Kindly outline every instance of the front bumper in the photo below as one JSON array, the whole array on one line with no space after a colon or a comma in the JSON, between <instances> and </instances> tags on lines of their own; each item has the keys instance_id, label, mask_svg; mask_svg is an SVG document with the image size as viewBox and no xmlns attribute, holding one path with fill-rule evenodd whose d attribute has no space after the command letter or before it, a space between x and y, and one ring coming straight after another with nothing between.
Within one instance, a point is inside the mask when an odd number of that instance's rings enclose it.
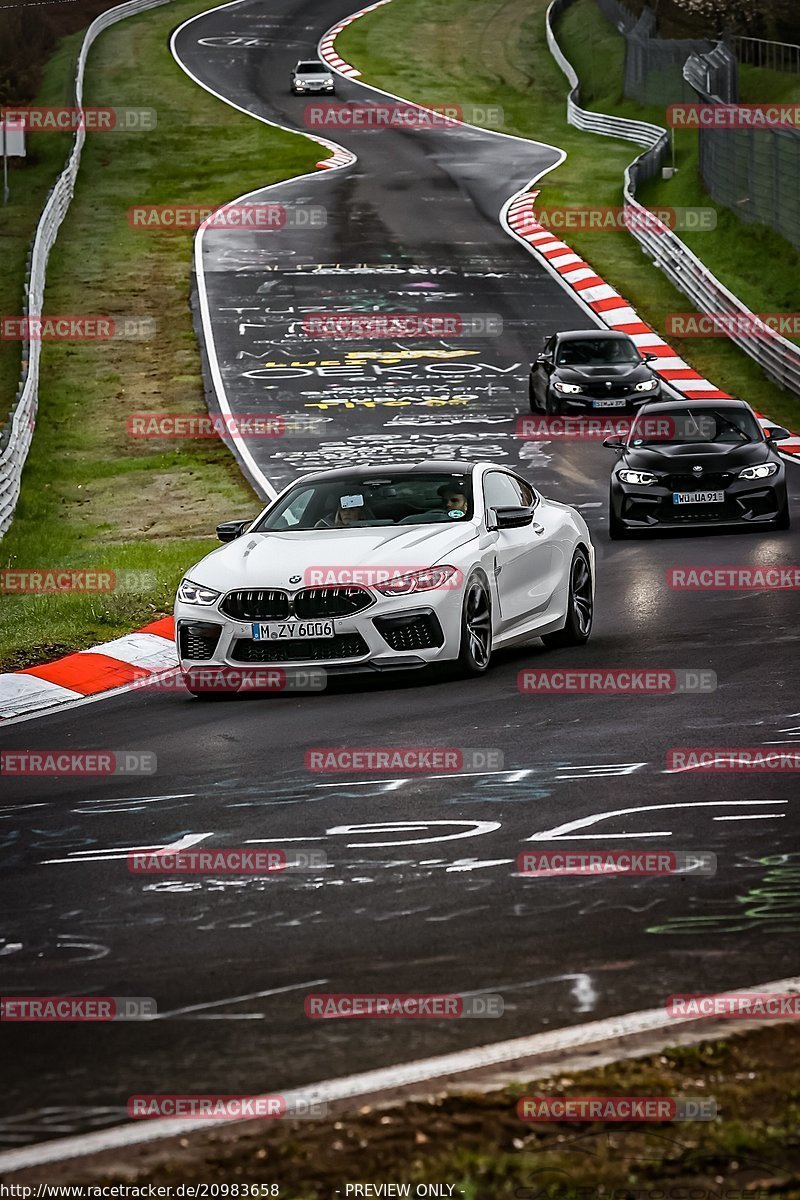
<instances>
[{"instance_id":1,"label":"front bumper","mask_svg":"<svg viewBox=\"0 0 800 1200\"><path fill-rule=\"evenodd\" d=\"M559 407L565 415L632 413L638 411L643 405L663 399L661 387L649 392L626 391L622 395L615 391L610 397L589 394L575 395L561 392L549 385L547 394L550 407Z\"/></svg>"},{"instance_id":2,"label":"front bumper","mask_svg":"<svg viewBox=\"0 0 800 1200\"><path fill-rule=\"evenodd\" d=\"M781 477L765 486L763 482L748 480L736 480L722 488L703 489L694 481L685 488L655 485L642 486L621 483L615 476L611 488L611 508L617 520L630 530L654 528L682 528L722 526L762 526L775 520L786 503L785 479ZM673 499L674 491L697 491L701 490L722 490L724 497L723 503L716 502L700 504L676 504Z\"/></svg>"},{"instance_id":3,"label":"front bumper","mask_svg":"<svg viewBox=\"0 0 800 1200\"><path fill-rule=\"evenodd\" d=\"M175 606L176 647L181 668L185 673L197 668L235 668L239 673L263 672L265 666L311 668L322 668L329 674L414 669L458 658L461 623L462 588L411 594L406 597L382 597L378 592L370 606L355 614L333 617L335 633L333 637L271 641L253 639L253 622L232 619L219 609L221 602L213 606L190 605L178 600Z\"/></svg>"}]
</instances>

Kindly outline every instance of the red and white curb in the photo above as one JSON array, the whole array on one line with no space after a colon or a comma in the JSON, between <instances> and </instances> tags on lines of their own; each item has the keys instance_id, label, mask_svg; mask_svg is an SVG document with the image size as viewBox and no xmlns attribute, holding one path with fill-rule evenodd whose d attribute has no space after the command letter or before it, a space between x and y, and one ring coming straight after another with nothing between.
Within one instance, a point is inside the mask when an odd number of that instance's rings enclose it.
<instances>
[{"instance_id":1,"label":"red and white curb","mask_svg":"<svg viewBox=\"0 0 800 1200\"><path fill-rule=\"evenodd\" d=\"M500 214L501 224L533 253L539 256L547 267L599 320L610 328L629 334L643 355L653 353L659 357L651 364L654 371L687 399L698 400L726 399L731 397L694 369L650 326L643 322L630 303L607 282L565 242L539 223L535 215L535 200L539 193L525 189L510 198ZM350 78L360 77L361 73L336 52L334 42L339 33L356 19L392 1L379 1L354 13L328 30L319 43L319 55L337 72ZM800 456L800 435L795 435L780 444L781 453ZM764 428L774 427L778 423L758 412L759 421Z\"/></svg>"},{"instance_id":2,"label":"red and white curb","mask_svg":"<svg viewBox=\"0 0 800 1200\"><path fill-rule=\"evenodd\" d=\"M177 669L178 661L174 638L174 624L172 616L154 622L136 631L90 649L71 654L52 662L12 673L0 674L0 721L114 690Z\"/></svg>"},{"instance_id":3,"label":"red and white curb","mask_svg":"<svg viewBox=\"0 0 800 1200\"><path fill-rule=\"evenodd\" d=\"M334 42L339 33L347 26L360 17L390 2L390 0L376 0L378 1L352 14L328 30L321 40L319 46L320 57L341 74L349 78L359 78L361 73L354 67L339 56L334 47Z\"/></svg>"},{"instance_id":4,"label":"red and white curb","mask_svg":"<svg viewBox=\"0 0 800 1200\"><path fill-rule=\"evenodd\" d=\"M536 219L535 202L539 192L525 192L513 198L504 209L505 222L516 237L542 258L547 265L608 327L629 335L643 354L656 354L657 358L650 364L655 372L675 389L691 400L707 400L726 399L731 397L694 369L650 326L641 320L629 301L597 275L592 266ZM794 436L779 445L783 453L800 454L800 436ZM764 428L774 427L777 423L759 413L760 422Z\"/></svg>"}]
</instances>

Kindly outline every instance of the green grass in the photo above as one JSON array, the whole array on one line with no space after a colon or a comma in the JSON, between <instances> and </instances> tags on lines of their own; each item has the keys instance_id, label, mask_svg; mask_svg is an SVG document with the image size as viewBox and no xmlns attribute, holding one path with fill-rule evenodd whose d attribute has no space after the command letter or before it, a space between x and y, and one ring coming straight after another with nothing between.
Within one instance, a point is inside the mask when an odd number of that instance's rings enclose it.
<instances>
[{"instance_id":1,"label":"green grass","mask_svg":"<svg viewBox=\"0 0 800 1200\"><path fill-rule=\"evenodd\" d=\"M13 669L115 637L170 610L175 587L185 568L214 546L213 531L218 520L253 514L260 505L222 442L133 440L126 435L126 417L131 411L206 412L200 361L189 305L192 234L135 230L127 223L130 205L187 202L218 204L263 185L312 170L320 151L309 140L252 121L199 89L176 65L168 52L168 33L182 20L209 7L207 0L188 0L132 18L105 32L90 53L86 104L158 106L158 127L150 133L93 133L87 137L75 197L51 255L45 309L48 313L98 313L155 318L156 335L150 340L43 343L39 417L14 523L0 544L0 568L131 569L154 572L153 586L141 591L87 595L4 596L0 612L0 669ZM74 35L58 51L66 61L74 54L81 35Z\"/></svg>"},{"instance_id":2,"label":"green grass","mask_svg":"<svg viewBox=\"0 0 800 1200\"><path fill-rule=\"evenodd\" d=\"M500 105L504 111L503 130L564 147L569 158L541 181L540 205L613 206L622 203L622 174L633 156L630 144L577 131L565 123L566 81L549 52L543 27L547 0L473 0L467 8L457 0L397 0L347 26L336 42L338 51L361 70L366 81L408 98L425 102ZM743 226L720 208L719 231L690 235L686 240L703 260L756 311L782 311L797 273L800 259L780 237L760 228ZM692 307L641 251L635 240L624 231L570 230L568 242L627 298L647 322L664 332L668 314L692 311ZM621 98L622 39L602 17L593 0L578 0L564 15L559 32L562 47L586 82L586 105L664 124L663 109L644 108ZM800 428L800 400L771 382L749 357L725 339L670 339L670 343L703 375L789 427ZM644 195L647 202L712 205L707 196L691 189L691 146L678 138L678 174L670 184L658 184ZM767 253L771 270L762 271Z\"/></svg>"},{"instance_id":3,"label":"green grass","mask_svg":"<svg viewBox=\"0 0 800 1200\"><path fill-rule=\"evenodd\" d=\"M322 1120L254 1122L221 1135L198 1133L158 1153L118 1155L112 1168L92 1162L62 1167L57 1183L79 1182L89 1171L94 1182L170 1185L180 1182L278 1181L283 1200L330 1200L357 1180L410 1185L408 1195L415 1196L417 1183L450 1185L462 1200L737 1200L799 1200L798 1123L800 1116L800 1032L796 1022L786 1021L723 1041L717 1040L580 1072L560 1073L481 1094L468 1088L387 1107L367 1104ZM657 1123L530 1122L517 1117L516 1106L522 1096L578 1097L645 1096L711 1098L717 1103L716 1119Z\"/></svg>"}]
</instances>

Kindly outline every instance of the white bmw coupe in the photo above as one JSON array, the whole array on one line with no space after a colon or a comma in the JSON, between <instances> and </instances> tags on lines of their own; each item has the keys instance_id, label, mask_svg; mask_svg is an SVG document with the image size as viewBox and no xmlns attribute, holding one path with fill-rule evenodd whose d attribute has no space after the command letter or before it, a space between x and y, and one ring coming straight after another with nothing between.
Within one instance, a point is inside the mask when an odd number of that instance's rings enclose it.
<instances>
[{"instance_id":1,"label":"white bmw coupe","mask_svg":"<svg viewBox=\"0 0 800 1200\"><path fill-rule=\"evenodd\" d=\"M327 673L392 670L456 661L465 674L481 674L489 665L493 648L525 643L538 636L549 646L581 645L589 639L593 620L595 555L585 521L575 508L543 498L530 484L504 466L432 460L415 465L381 465L328 470L299 477L253 521L229 521L217 527L218 538L225 543L190 569L179 585L175 606L175 629L181 669L190 692L205 694L209 689L195 686L198 669L235 669L242 676L266 664L323 668Z\"/></svg>"}]
</instances>

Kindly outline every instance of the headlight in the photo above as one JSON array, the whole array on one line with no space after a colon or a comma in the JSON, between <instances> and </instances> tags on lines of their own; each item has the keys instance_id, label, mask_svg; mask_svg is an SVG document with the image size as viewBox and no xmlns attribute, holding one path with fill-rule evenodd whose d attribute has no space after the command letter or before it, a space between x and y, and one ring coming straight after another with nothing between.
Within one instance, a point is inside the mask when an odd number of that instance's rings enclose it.
<instances>
[{"instance_id":1,"label":"headlight","mask_svg":"<svg viewBox=\"0 0 800 1200\"><path fill-rule=\"evenodd\" d=\"M767 463L765 464L745 467L738 473L738 478L745 479L760 479L767 478L775 474L778 470L778 464L774 463Z\"/></svg>"},{"instance_id":2,"label":"headlight","mask_svg":"<svg viewBox=\"0 0 800 1200\"><path fill-rule=\"evenodd\" d=\"M178 598L186 603L208 606L214 604L219 598L221 593L193 582L185 577L181 582L178 589Z\"/></svg>"},{"instance_id":3,"label":"headlight","mask_svg":"<svg viewBox=\"0 0 800 1200\"><path fill-rule=\"evenodd\" d=\"M657 476L651 472L623 469L618 471L618 477L621 481L629 484L642 485L650 485L657 482Z\"/></svg>"},{"instance_id":4,"label":"headlight","mask_svg":"<svg viewBox=\"0 0 800 1200\"><path fill-rule=\"evenodd\" d=\"M649 379L636 384L634 389L638 392L650 392L656 390L659 385L659 381L655 379Z\"/></svg>"},{"instance_id":5,"label":"headlight","mask_svg":"<svg viewBox=\"0 0 800 1200\"><path fill-rule=\"evenodd\" d=\"M444 586L453 587L460 587L461 573L457 568L445 565L436 567L402 576L396 576L386 581L374 585L381 594L390 596L403 595L434 590Z\"/></svg>"},{"instance_id":6,"label":"headlight","mask_svg":"<svg viewBox=\"0 0 800 1200\"><path fill-rule=\"evenodd\" d=\"M553 387L557 390L566 393L573 394L582 392L582 388L578 385L566 383L560 380L553 380Z\"/></svg>"}]
</instances>

